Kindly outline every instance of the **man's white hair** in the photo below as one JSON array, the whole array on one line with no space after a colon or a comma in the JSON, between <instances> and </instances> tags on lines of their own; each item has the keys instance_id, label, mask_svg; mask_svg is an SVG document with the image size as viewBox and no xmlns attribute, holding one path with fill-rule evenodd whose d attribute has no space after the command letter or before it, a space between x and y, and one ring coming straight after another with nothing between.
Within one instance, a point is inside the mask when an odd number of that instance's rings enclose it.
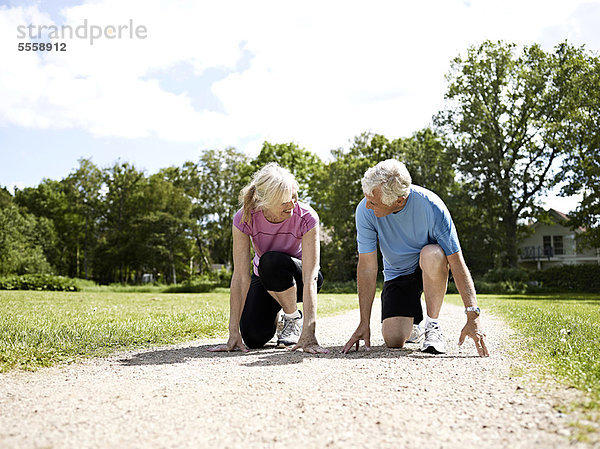
<instances>
[{"instance_id":1,"label":"man's white hair","mask_svg":"<svg viewBox=\"0 0 600 449\"><path fill-rule=\"evenodd\" d=\"M361 181L363 192L368 195L372 195L375 188L379 187L381 192L381 200L384 205L390 206L401 197L405 199L408 195L412 179L404 163L394 159L390 159L380 162L375 166L368 169L365 173Z\"/></svg>"}]
</instances>

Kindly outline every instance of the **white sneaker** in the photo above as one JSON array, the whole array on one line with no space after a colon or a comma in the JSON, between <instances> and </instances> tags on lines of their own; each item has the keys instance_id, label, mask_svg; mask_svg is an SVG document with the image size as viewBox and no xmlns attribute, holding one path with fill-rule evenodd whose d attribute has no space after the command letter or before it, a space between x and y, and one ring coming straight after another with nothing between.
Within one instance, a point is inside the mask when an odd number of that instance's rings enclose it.
<instances>
[{"instance_id":1,"label":"white sneaker","mask_svg":"<svg viewBox=\"0 0 600 449\"><path fill-rule=\"evenodd\" d=\"M414 324L413 329L410 336L406 341L406 343L419 343L422 338L424 334L424 329L420 325Z\"/></svg>"},{"instance_id":2,"label":"white sneaker","mask_svg":"<svg viewBox=\"0 0 600 449\"><path fill-rule=\"evenodd\" d=\"M301 317L295 318L289 318L282 314L282 326L280 331L278 331L278 338L277 345L281 345L288 346L297 344L302 331L303 325L303 320L302 313L303 312L299 311Z\"/></svg>"},{"instance_id":3,"label":"white sneaker","mask_svg":"<svg viewBox=\"0 0 600 449\"><path fill-rule=\"evenodd\" d=\"M433 354L442 354L446 352L446 347L444 337L439 324L427 323L425 330L425 339L423 343L422 351Z\"/></svg>"}]
</instances>

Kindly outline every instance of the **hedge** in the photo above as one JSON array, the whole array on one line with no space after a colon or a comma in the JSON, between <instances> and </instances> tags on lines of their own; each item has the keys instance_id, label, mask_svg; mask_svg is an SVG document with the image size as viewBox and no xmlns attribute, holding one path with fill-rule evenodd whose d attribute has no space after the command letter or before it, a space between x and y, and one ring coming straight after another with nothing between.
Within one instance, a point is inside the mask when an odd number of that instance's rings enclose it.
<instances>
[{"instance_id":1,"label":"hedge","mask_svg":"<svg viewBox=\"0 0 600 449\"><path fill-rule=\"evenodd\" d=\"M79 288L75 280L67 277L43 274L26 274L28 275L12 276L8 276L0 278L0 290L27 290L50 291L79 291Z\"/></svg>"},{"instance_id":2,"label":"hedge","mask_svg":"<svg viewBox=\"0 0 600 449\"><path fill-rule=\"evenodd\" d=\"M581 264L579 265L565 265L531 273L530 280L538 282L543 290L561 292L579 292L600 293L600 265L590 264Z\"/></svg>"},{"instance_id":3,"label":"hedge","mask_svg":"<svg viewBox=\"0 0 600 449\"><path fill-rule=\"evenodd\" d=\"M474 281L477 293L488 294L514 294L537 293L600 293L600 265L589 264L559 266L541 271L527 272L517 269L510 269L490 271L481 279ZM451 281L448 286L448 293L458 293L455 284Z\"/></svg>"}]
</instances>

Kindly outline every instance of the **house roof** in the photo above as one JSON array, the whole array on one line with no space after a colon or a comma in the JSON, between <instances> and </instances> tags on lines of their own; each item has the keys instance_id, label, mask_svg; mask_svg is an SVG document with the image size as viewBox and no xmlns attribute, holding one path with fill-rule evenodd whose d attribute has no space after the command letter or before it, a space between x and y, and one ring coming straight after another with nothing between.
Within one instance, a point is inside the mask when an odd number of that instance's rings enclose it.
<instances>
[{"instance_id":1,"label":"house roof","mask_svg":"<svg viewBox=\"0 0 600 449\"><path fill-rule=\"evenodd\" d=\"M570 221L570 217L566 214L555 209L550 208L548 212L558 223L567 226L567 222ZM581 226L576 229L580 232L584 232L588 229L585 227L581 227Z\"/></svg>"},{"instance_id":2,"label":"house roof","mask_svg":"<svg viewBox=\"0 0 600 449\"><path fill-rule=\"evenodd\" d=\"M549 218L556 223L566 227L570 217L566 214L555 209L550 208L547 211ZM549 223L542 221L538 220L532 222L528 225L536 228L541 225L545 225Z\"/></svg>"},{"instance_id":3,"label":"house roof","mask_svg":"<svg viewBox=\"0 0 600 449\"><path fill-rule=\"evenodd\" d=\"M555 209L551 209L553 208L549 209L549 213L557 218L562 221L569 221L570 219L568 215Z\"/></svg>"}]
</instances>

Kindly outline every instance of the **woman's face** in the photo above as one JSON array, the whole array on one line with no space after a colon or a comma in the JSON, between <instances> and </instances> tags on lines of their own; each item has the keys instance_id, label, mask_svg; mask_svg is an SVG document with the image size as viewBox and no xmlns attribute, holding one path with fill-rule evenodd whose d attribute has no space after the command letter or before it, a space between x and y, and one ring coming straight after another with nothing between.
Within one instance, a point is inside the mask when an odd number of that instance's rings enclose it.
<instances>
[{"instance_id":1,"label":"woman's face","mask_svg":"<svg viewBox=\"0 0 600 449\"><path fill-rule=\"evenodd\" d=\"M266 216L267 220L274 222L281 222L289 218L293 215L293 210L297 202L298 198L297 191L293 191L292 196L290 200L279 205L273 206L266 209Z\"/></svg>"}]
</instances>

